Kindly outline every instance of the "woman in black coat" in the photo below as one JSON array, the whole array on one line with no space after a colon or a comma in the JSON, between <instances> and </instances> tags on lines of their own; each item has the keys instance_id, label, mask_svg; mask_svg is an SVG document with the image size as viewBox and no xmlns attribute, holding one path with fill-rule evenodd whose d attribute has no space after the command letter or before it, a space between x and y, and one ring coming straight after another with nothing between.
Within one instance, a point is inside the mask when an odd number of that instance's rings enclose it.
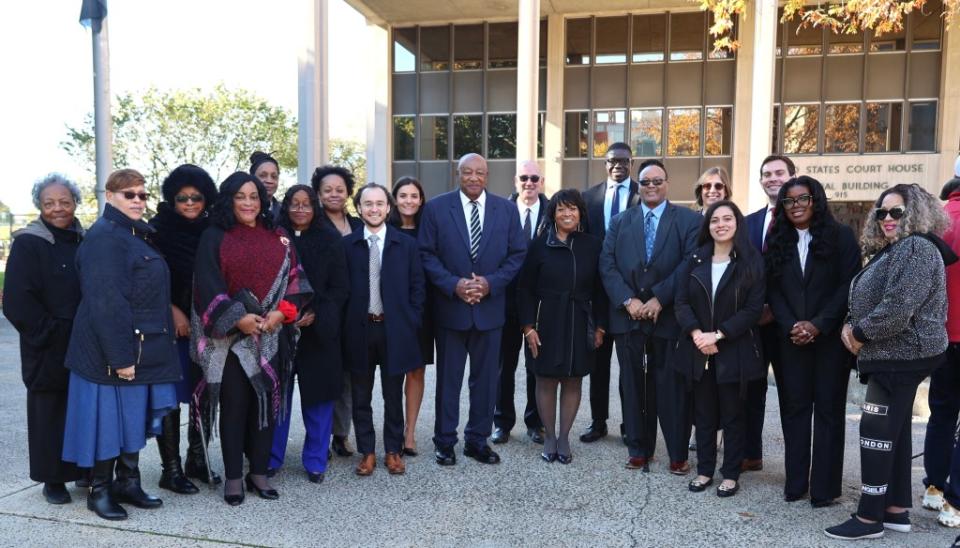
<instances>
[{"instance_id":1,"label":"woman in black coat","mask_svg":"<svg viewBox=\"0 0 960 548\"><path fill-rule=\"evenodd\" d=\"M810 502L815 507L829 506L841 493L847 387L853 360L841 342L840 331L847 308L849 284L861 266L859 247L852 230L834 220L829 210L825 192L818 180L803 175L782 185L765 256L768 285L768 298L776 323L781 363L781 416L784 436L786 477L783 496L788 502L799 500L810 490ZM813 421L812 466L811 461L811 417Z\"/></svg>"},{"instance_id":2,"label":"woman in black coat","mask_svg":"<svg viewBox=\"0 0 960 548\"><path fill-rule=\"evenodd\" d=\"M22 375L27 391L27 422L30 474L31 480L44 483L43 494L50 504L65 504L72 501L64 482L76 480L78 475L75 465L62 461L62 452L67 400L69 371L63 366L73 321L80 298L80 284L75 265L75 256L83 235L83 228L74 216L81 194L75 184L58 174L52 174L34 184L33 201L42 216L13 234L15 239L8 259L4 284L3 313L19 333Z\"/></svg>"},{"instance_id":3,"label":"woman in black coat","mask_svg":"<svg viewBox=\"0 0 960 548\"><path fill-rule=\"evenodd\" d=\"M718 428L724 431L723 481L716 490L719 497L734 496L739 489L740 464L743 456L745 426L743 410L743 399L748 382L763 377L764 371L755 330L762 311L765 295L762 258L748 241L743 217L736 205L729 201L719 201L708 207L698 239L699 248L683 265L677 275L676 313L681 332L674 354L674 366L693 386L694 416L697 440L698 476L689 483L689 489L697 493L712 485L716 462Z\"/></svg>"},{"instance_id":4,"label":"woman in black coat","mask_svg":"<svg viewBox=\"0 0 960 548\"><path fill-rule=\"evenodd\" d=\"M321 483L324 479L332 426L334 404L339 397L344 375L340 331L344 305L349 293L345 255L340 235L322 224L320 217L322 210L316 193L307 185L294 185L286 193L281 205L280 224L292 238L301 265L314 292L312 301L306 306L296 324L301 329L294 362L300 394L300 402L306 434L302 452L302 461L310 482ZM281 467L284 461L291 417L292 385L287 393L287 413L279 419L274 435L268 474L272 475Z\"/></svg>"},{"instance_id":5,"label":"woman in black coat","mask_svg":"<svg viewBox=\"0 0 960 548\"><path fill-rule=\"evenodd\" d=\"M541 457L548 462L571 463L572 457L568 436L580 404L582 378L591 372L594 349L602 344L606 315L606 301L598 272L598 262L602 244L599 239L585 231L586 205L578 190L565 189L556 193L547 205L539 235L531 244L520 272L517 293L519 318L527 344L525 354L526 364L535 374L538 411L545 427L544 448ZM560 424L558 433L556 425L557 390L560 386Z\"/></svg>"}]
</instances>

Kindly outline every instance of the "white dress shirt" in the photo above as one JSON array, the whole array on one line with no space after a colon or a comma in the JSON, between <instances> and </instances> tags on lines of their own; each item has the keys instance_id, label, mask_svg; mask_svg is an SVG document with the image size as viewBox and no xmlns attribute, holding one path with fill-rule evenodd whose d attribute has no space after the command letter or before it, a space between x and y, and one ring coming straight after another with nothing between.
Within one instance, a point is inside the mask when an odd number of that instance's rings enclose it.
<instances>
[{"instance_id":1,"label":"white dress shirt","mask_svg":"<svg viewBox=\"0 0 960 548\"><path fill-rule=\"evenodd\" d=\"M773 213L775 209L775 205L768 205L765 215L764 220L761 244L764 244L767 236L770 224L773 218Z\"/></svg>"},{"instance_id":2,"label":"white dress shirt","mask_svg":"<svg viewBox=\"0 0 960 548\"><path fill-rule=\"evenodd\" d=\"M522 199L519 196L516 201L520 218L520 226L523 227L526 217L527 211L530 210L531 228L531 233L527 236L532 239L536 235L537 225L537 220L539 215L540 203L539 197L533 204L529 206L524 203ZM469 226L469 219L468 221L468 228Z\"/></svg>"},{"instance_id":3,"label":"white dress shirt","mask_svg":"<svg viewBox=\"0 0 960 548\"><path fill-rule=\"evenodd\" d=\"M619 195L620 199L619 208L619 212L623 212L627 209L629 202L629 191L631 184L631 180L629 177L620 183L608 178L604 201L604 206L605 228L609 228L614 195L616 189L618 184L626 190L620 190Z\"/></svg>"},{"instance_id":4,"label":"white dress shirt","mask_svg":"<svg viewBox=\"0 0 960 548\"><path fill-rule=\"evenodd\" d=\"M471 200L461 190L459 193L464 213L468 237L470 233L472 210L473 206L470 204ZM486 192L485 189L477 199L479 219L481 232L482 232L484 221L485 202L486 196Z\"/></svg>"},{"instance_id":5,"label":"white dress shirt","mask_svg":"<svg viewBox=\"0 0 960 548\"><path fill-rule=\"evenodd\" d=\"M802 273L805 273L805 267L809 251L809 247L812 239L809 229L796 229L798 236L797 249Z\"/></svg>"},{"instance_id":6,"label":"white dress shirt","mask_svg":"<svg viewBox=\"0 0 960 548\"><path fill-rule=\"evenodd\" d=\"M364 232L364 239L367 241L369 249L370 241L370 237L375 234L378 238L377 242L380 259L381 271L383 264L383 258L384 242L388 227L385 222L379 231L375 233L370 231L368 226L364 224L363 234Z\"/></svg>"}]
</instances>

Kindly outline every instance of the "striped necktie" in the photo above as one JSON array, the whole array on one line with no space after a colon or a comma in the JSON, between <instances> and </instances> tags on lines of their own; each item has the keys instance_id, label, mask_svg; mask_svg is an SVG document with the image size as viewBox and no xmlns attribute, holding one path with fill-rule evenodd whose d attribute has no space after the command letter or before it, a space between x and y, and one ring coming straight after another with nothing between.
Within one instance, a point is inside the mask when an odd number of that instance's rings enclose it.
<instances>
[{"instance_id":1,"label":"striped necktie","mask_svg":"<svg viewBox=\"0 0 960 548\"><path fill-rule=\"evenodd\" d=\"M381 264L379 247L378 242L379 238L376 234L369 236L369 298L368 311L370 314L379 315L383 313L383 306L380 289L381 269Z\"/></svg>"},{"instance_id":2,"label":"striped necktie","mask_svg":"<svg viewBox=\"0 0 960 548\"><path fill-rule=\"evenodd\" d=\"M476 262L478 254L479 245L482 234L479 213L479 205L477 201L471 199L470 203L472 207L470 227L470 256L472 261Z\"/></svg>"}]
</instances>

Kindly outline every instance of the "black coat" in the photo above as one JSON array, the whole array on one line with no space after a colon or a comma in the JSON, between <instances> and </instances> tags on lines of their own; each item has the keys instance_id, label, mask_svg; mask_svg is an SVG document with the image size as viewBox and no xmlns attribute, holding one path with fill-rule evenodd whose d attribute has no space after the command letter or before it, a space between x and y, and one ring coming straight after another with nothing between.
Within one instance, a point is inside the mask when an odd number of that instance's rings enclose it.
<instances>
[{"instance_id":1,"label":"black coat","mask_svg":"<svg viewBox=\"0 0 960 548\"><path fill-rule=\"evenodd\" d=\"M154 230L142 221L133 221L108 203L102 217L94 223L78 250L76 262L81 285L82 297L76 316L66 357L66 366L89 381L98 384L152 384L180 381L181 368L175 343L171 307L169 269L157 249L145 240ZM120 381L114 370L136 365L135 381Z\"/></svg>"},{"instance_id":2,"label":"black coat","mask_svg":"<svg viewBox=\"0 0 960 548\"><path fill-rule=\"evenodd\" d=\"M587 207L588 217L588 231L602 240L605 237L606 231L604 204L608 181L597 183L582 193ZM629 186L628 204L626 210L639 204L639 187L637 182L631 179Z\"/></svg>"},{"instance_id":3,"label":"black coat","mask_svg":"<svg viewBox=\"0 0 960 548\"><path fill-rule=\"evenodd\" d=\"M526 364L535 375L551 377L580 377L590 374L593 365L594 333L596 327L606 327L606 300L597 266L602 244L598 238L588 233L572 233L565 243L556 238L555 231L551 228L542 232L531 244L520 273L517 294L520 326L532 325L537 331L542 345L537 359L532 357L529 347L525 345Z\"/></svg>"},{"instance_id":4,"label":"black coat","mask_svg":"<svg viewBox=\"0 0 960 548\"><path fill-rule=\"evenodd\" d=\"M67 391L69 371L63 366L73 322L80 299L80 284L75 265L75 258L82 236L82 229L77 221L74 230L61 230L47 224L38 218L25 228L17 232L8 259L4 284L3 313L19 333L23 384L31 391Z\"/></svg>"},{"instance_id":5,"label":"black coat","mask_svg":"<svg viewBox=\"0 0 960 548\"><path fill-rule=\"evenodd\" d=\"M205 211L200 218L191 221L176 212L173 206L163 201L158 207L158 212L148 223L156 232L150 236L150 240L162 254L170 270L171 302L189 317L192 306L193 275L197 249L201 235L209 225L209 218Z\"/></svg>"},{"instance_id":6,"label":"black coat","mask_svg":"<svg viewBox=\"0 0 960 548\"><path fill-rule=\"evenodd\" d=\"M435 324L433 320L433 290L431 284L426 284L424 309L423 311L421 325L418 331L418 340L420 348L422 361L424 365L435 363L434 355L435 341ZM418 236L418 227L410 228L405 228L397 226L398 230L416 240Z\"/></svg>"},{"instance_id":7,"label":"black coat","mask_svg":"<svg viewBox=\"0 0 960 548\"><path fill-rule=\"evenodd\" d=\"M759 339L756 326L762 312L765 296L762 257L753 250L738 257L735 252L719 283L715 298L712 297L712 266L713 244L708 243L697 250L682 266L678 273L675 307L677 320L680 326L680 336L675 345L674 368L689 380L699 381L709 359L697 349L690 334L697 329L706 332L721 331L726 337L717 344L719 352L710 359L711 367L715 368L717 383L741 383L742 390L746 381L763 378L765 366L761 358Z\"/></svg>"}]
</instances>

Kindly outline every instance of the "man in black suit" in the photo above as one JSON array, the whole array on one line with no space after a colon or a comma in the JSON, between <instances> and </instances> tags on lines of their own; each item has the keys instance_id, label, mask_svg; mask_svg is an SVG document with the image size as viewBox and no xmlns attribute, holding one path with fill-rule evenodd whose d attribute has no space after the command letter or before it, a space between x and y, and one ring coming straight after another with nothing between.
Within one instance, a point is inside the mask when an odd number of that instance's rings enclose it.
<instances>
[{"instance_id":1,"label":"man in black suit","mask_svg":"<svg viewBox=\"0 0 960 548\"><path fill-rule=\"evenodd\" d=\"M752 213L745 218L750 241L759 250L766 251L766 238L769 233L774 211L781 186L797 173L795 165L787 156L771 155L763 160L760 171L760 184L768 198L768 204L761 209ZM763 469L762 454L762 434L765 412L767 381L766 377L748 383L745 401L746 430L745 435L744 458L742 465L742 471L758 471ZM779 351L776 331L769 305L765 305L763 314L760 321L760 334L765 358L772 364L778 389L782 386L780 380ZM782 408L782 399L778 396Z\"/></svg>"},{"instance_id":2,"label":"man in black suit","mask_svg":"<svg viewBox=\"0 0 960 548\"><path fill-rule=\"evenodd\" d=\"M606 181L598 183L583 193L587 208L589 232L597 236L602 240L613 217L638 203L638 184L630 179L632 156L630 147L626 143L618 142L611 144L606 153L606 168L608 176ZM613 349L613 337L605 337L601 346L596 349L594 367L590 377L590 401L592 420L587 430L580 436L580 440L585 443L595 442L608 434L606 422L609 416L610 378L610 366ZM621 435L624 428L621 423Z\"/></svg>"},{"instance_id":3,"label":"man in black suit","mask_svg":"<svg viewBox=\"0 0 960 548\"><path fill-rule=\"evenodd\" d=\"M494 414L494 431L490 440L495 444L502 444L508 441L517 417L514 404L515 382L515 374L523 341L522 331L517 314L516 295L517 278L508 285L506 292L506 321L502 332L498 394L497 402ZM520 163L515 176L516 192L509 199L516 204L521 226L528 243L533 239L544 215L548 201L543 192L544 180L537 162L528 160ZM535 395L535 378L528 369L526 375L526 392L527 398L524 416L528 437L533 441L540 444L544 443L543 425L537 410Z\"/></svg>"}]
</instances>

